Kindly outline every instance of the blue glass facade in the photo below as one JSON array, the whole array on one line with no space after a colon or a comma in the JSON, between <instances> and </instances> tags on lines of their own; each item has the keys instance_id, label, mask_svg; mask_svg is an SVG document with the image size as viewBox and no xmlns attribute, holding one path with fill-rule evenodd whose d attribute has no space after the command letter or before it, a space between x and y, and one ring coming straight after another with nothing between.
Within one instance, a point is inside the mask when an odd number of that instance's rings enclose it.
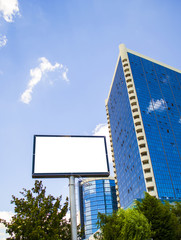
<instances>
[{"instance_id":1,"label":"blue glass facade","mask_svg":"<svg viewBox=\"0 0 181 240\"><path fill-rule=\"evenodd\" d=\"M121 61L120 59L117 69L108 102L109 116L110 121L114 153L117 175L118 187L120 198L120 203L122 207L126 207L130 205L135 198L142 198L146 189L141 162L134 126L126 84L123 70Z\"/></svg>"},{"instance_id":2,"label":"blue glass facade","mask_svg":"<svg viewBox=\"0 0 181 240\"><path fill-rule=\"evenodd\" d=\"M145 133L150 156L158 195L162 199L181 199L181 73L149 60L136 54L128 52L128 59L130 66L137 96L143 125ZM145 190L147 191L141 159L130 101L128 85L126 83L123 59L120 57L107 102L107 106L109 117L114 155L115 161L119 195L121 207L127 208L137 198L143 198Z\"/></svg>"},{"instance_id":3,"label":"blue glass facade","mask_svg":"<svg viewBox=\"0 0 181 240\"><path fill-rule=\"evenodd\" d=\"M116 189L115 191L115 181L111 179L107 178L106 179L102 178L103 179L98 179L92 180L94 179L79 182L79 191L80 209L80 213L81 225L84 229L85 233L85 235L83 239L86 239L98 230L96 223L97 223L97 216L98 212L108 214L112 213L115 210L117 210Z\"/></svg>"},{"instance_id":4,"label":"blue glass facade","mask_svg":"<svg viewBox=\"0 0 181 240\"><path fill-rule=\"evenodd\" d=\"M130 53L128 53L130 63L140 108L144 126L154 173L159 198L174 199L181 199L181 124L180 120L181 114L181 74L175 71L142 58Z\"/></svg>"}]
</instances>

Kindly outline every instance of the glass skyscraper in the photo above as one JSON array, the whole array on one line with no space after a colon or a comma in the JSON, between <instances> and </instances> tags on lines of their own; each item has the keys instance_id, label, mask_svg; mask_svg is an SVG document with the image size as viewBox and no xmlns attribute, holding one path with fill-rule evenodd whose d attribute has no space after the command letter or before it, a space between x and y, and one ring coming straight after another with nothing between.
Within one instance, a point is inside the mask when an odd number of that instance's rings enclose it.
<instances>
[{"instance_id":1,"label":"glass skyscraper","mask_svg":"<svg viewBox=\"0 0 181 240\"><path fill-rule=\"evenodd\" d=\"M106 101L106 107L109 131L112 150L116 187L116 192L119 206L126 208L133 204L134 199L143 198L145 190L151 195L164 200L181 200L181 71L144 56L126 48L122 43L119 47L120 51L108 98Z\"/></svg>"},{"instance_id":2,"label":"glass skyscraper","mask_svg":"<svg viewBox=\"0 0 181 240\"><path fill-rule=\"evenodd\" d=\"M110 178L104 178L84 179L83 181L79 181L79 193L80 213L80 217L81 227L84 229L85 235L83 239L87 239L94 233L98 230L97 226L96 224L98 220L97 218L98 212L106 214L110 214L115 210L117 210L117 203L116 196L115 183L114 178L108 177Z\"/></svg>"}]
</instances>

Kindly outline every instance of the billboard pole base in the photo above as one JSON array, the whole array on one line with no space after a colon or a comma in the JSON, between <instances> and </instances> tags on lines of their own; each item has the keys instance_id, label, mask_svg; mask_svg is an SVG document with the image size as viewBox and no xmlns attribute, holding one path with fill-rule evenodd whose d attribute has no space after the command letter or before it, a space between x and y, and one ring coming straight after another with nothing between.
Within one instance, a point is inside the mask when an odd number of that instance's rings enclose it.
<instances>
[{"instance_id":1,"label":"billboard pole base","mask_svg":"<svg viewBox=\"0 0 181 240\"><path fill-rule=\"evenodd\" d=\"M71 226L72 240L77 240L77 225L76 210L76 206L75 189L75 178L74 176L70 176L69 179L69 189L70 205L70 212L71 222Z\"/></svg>"}]
</instances>

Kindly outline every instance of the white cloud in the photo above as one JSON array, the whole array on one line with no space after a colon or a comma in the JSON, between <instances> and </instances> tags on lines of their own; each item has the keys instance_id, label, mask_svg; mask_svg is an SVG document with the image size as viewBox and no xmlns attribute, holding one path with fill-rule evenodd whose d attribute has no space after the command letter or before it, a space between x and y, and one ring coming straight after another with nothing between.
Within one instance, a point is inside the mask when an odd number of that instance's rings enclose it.
<instances>
[{"instance_id":1,"label":"white cloud","mask_svg":"<svg viewBox=\"0 0 181 240\"><path fill-rule=\"evenodd\" d=\"M9 236L10 235L6 233L6 229L3 224L0 224L0 240L6 240Z\"/></svg>"},{"instance_id":2,"label":"white cloud","mask_svg":"<svg viewBox=\"0 0 181 240\"><path fill-rule=\"evenodd\" d=\"M68 68L66 67L64 67L64 70L62 74L62 77L65 81L69 82L69 80L67 76Z\"/></svg>"},{"instance_id":3,"label":"white cloud","mask_svg":"<svg viewBox=\"0 0 181 240\"><path fill-rule=\"evenodd\" d=\"M16 14L20 15L19 12L18 0L0 0L0 12L5 20L5 21L9 22L13 22L13 18Z\"/></svg>"},{"instance_id":4,"label":"white cloud","mask_svg":"<svg viewBox=\"0 0 181 240\"><path fill-rule=\"evenodd\" d=\"M160 99L156 100L152 99L149 104L149 107L147 109L147 113L149 113L155 110L156 111L164 111L167 107L167 106L166 102L162 99L158 100Z\"/></svg>"},{"instance_id":5,"label":"white cloud","mask_svg":"<svg viewBox=\"0 0 181 240\"><path fill-rule=\"evenodd\" d=\"M181 125L181 119L180 117L179 122Z\"/></svg>"},{"instance_id":6,"label":"white cloud","mask_svg":"<svg viewBox=\"0 0 181 240\"><path fill-rule=\"evenodd\" d=\"M0 233L0 239L2 240L6 240L8 236L8 235L4 233Z\"/></svg>"},{"instance_id":7,"label":"white cloud","mask_svg":"<svg viewBox=\"0 0 181 240\"><path fill-rule=\"evenodd\" d=\"M81 224L80 223L80 211L77 210L76 212L78 213L76 215L77 219L77 225ZM65 217L66 221L69 221L70 219L70 211L68 211ZM80 201L79 200L79 198L77 195L76 198L77 196L76 202ZM78 194L78 191L75 192ZM76 207L77 209L77 206Z\"/></svg>"},{"instance_id":8,"label":"white cloud","mask_svg":"<svg viewBox=\"0 0 181 240\"><path fill-rule=\"evenodd\" d=\"M61 70L61 76L64 81L69 82L69 80L67 76L68 68L59 63L55 63L55 65L53 65L44 57L40 57L42 58L39 58L40 63L39 66L33 69L30 69L30 76L31 78L26 89L21 96L21 101L26 104L29 104L32 99L33 88L40 82L43 76L44 75L49 72L53 72L56 70ZM54 82L50 81L50 85L51 84Z\"/></svg>"},{"instance_id":9,"label":"white cloud","mask_svg":"<svg viewBox=\"0 0 181 240\"><path fill-rule=\"evenodd\" d=\"M0 47L2 47L6 45L7 41L7 37L4 35L0 35Z\"/></svg>"},{"instance_id":10,"label":"white cloud","mask_svg":"<svg viewBox=\"0 0 181 240\"><path fill-rule=\"evenodd\" d=\"M13 212L4 211L0 211L0 218L5 220L9 222L14 214ZM6 229L4 225L2 224L0 224L0 239L3 240L7 239L8 236L9 238L9 234L6 234Z\"/></svg>"},{"instance_id":11,"label":"white cloud","mask_svg":"<svg viewBox=\"0 0 181 240\"><path fill-rule=\"evenodd\" d=\"M111 151L110 140L109 136L108 125L104 123L105 124L98 124L94 130L93 131L93 135L98 136L105 136L106 138L107 147L108 155L109 162L112 162L112 156Z\"/></svg>"},{"instance_id":12,"label":"white cloud","mask_svg":"<svg viewBox=\"0 0 181 240\"><path fill-rule=\"evenodd\" d=\"M14 214L13 212L7 211L0 211L0 218L5 220L9 222Z\"/></svg>"}]
</instances>

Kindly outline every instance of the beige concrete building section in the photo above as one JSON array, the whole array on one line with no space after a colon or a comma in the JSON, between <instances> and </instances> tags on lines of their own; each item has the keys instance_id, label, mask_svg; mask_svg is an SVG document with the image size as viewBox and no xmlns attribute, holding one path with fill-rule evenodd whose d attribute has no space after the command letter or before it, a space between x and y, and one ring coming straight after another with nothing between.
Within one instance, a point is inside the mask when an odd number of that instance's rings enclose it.
<instances>
[{"instance_id":1,"label":"beige concrete building section","mask_svg":"<svg viewBox=\"0 0 181 240\"><path fill-rule=\"evenodd\" d=\"M114 172L115 186L117 199L118 207L119 208L121 207L120 202L119 194L118 185L116 170L116 165L115 163L114 152L112 138L111 130L110 121L108 109L107 103L106 105L106 109L107 119L108 125L109 135L110 141L111 151L113 166ZM117 67L116 68L117 70Z\"/></svg>"},{"instance_id":2,"label":"beige concrete building section","mask_svg":"<svg viewBox=\"0 0 181 240\"><path fill-rule=\"evenodd\" d=\"M130 65L128 56L128 52L136 55L148 60L165 67L178 72L179 73L181 73L181 71L155 60L148 57L142 55L126 48L124 44L119 45L119 55L116 66L109 93L108 98L106 101L106 108L108 124L110 138L112 155L113 159L114 175L115 179L117 194L118 201L120 206L117 178L116 170L116 166L114 156L114 150L112 140L110 121L108 107L108 102L110 94L114 80L117 69L118 64L120 59L121 59L124 73L124 75L126 82L127 90L130 102L130 105L133 119L139 150L142 166L144 177L147 192L151 195L157 197L158 197L157 189L154 176L151 159L150 156L147 141L145 132L142 118L138 100L136 90L132 73Z\"/></svg>"},{"instance_id":3,"label":"beige concrete building section","mask_svg":"<svg viewBox=\"0 0 181 240\"><path fill-rule=\"evenodd\" d=\"M94 178L96 177L92 178L83 178L81 184L82 185L91 181L98 180L114 180L114 177L108 176L110 177L102 177Z\"/></svg>"}]
</instances>

